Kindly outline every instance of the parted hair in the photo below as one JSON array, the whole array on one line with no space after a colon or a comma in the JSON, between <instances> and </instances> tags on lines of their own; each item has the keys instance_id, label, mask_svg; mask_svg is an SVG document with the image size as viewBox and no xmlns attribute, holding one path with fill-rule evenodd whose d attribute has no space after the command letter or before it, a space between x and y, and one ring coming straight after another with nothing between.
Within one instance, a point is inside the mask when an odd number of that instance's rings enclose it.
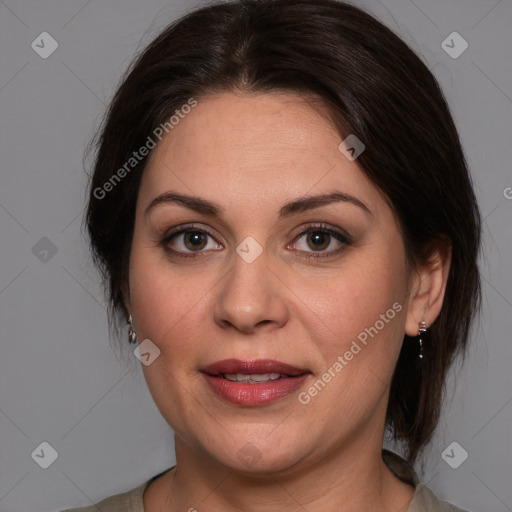
<instances>
[{"instance_id":1,"label":"parted hair","mask_svg":"<svg viewBox=\"0 0 512 512\"><path fill-rule=\"evenodd\" d=\"M193 98L224 91L269 92L292 92L319 99L339 130L340 140L353 133L366 145L356 163L385 197L400 224L408 261L412 267L430 256L432 249L449 242L453 253L442 310L423 340L423 359L418 359L418 345L404 334L404 341L391 383L386 425L394 440L402 445L405 456L412 464L430 440L439 420L447 371L457 355L465 355L470 328L481 301L481 284L477 264L481 233L481 220L467 164L456 128L440 86L423 61L395 33L362 9L336 0L240 0L204 5L167 26L133 61L119 85L93 143L94 161L90 178L85 223L95 263L101 273L109 306L109 323L118 334L128 315L123 295L127 282L137 196L147 156L128 169L125 164L156 130ZM124 166L126 172L106 193L104 185Z\"/></svg>"}]
</instances>

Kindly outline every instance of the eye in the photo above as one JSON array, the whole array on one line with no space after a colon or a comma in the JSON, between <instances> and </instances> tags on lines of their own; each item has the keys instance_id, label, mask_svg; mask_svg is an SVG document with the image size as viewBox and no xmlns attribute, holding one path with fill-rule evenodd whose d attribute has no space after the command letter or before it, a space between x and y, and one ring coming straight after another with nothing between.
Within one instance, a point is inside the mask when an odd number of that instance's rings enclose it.
<instances>
[{"instance_id":1,"label":"eye","mask_svg":"<svg viewBox=\"0 0 512 512\"><path fill-rule=\"evenodd\" d=\"M310 226L296 236L293 243L287 246L287 248L296 250L300 253L306 253L308 260L331 256L342 252L351 242L351 236L342 230L339 231L322 224ZM186 258L201 257L203 252L222 249L225 247L216 241L213 234L203 228L199 228L193 225L188 225L177 228L165 236L159 243L170 256Z\"/></svg>"},{"instance_id":2,"label":"eye","mask_svg":"<svg viewBox=\"0 0 512 512\"><path fill-rule=\"evenodd\" d=\"M183 226L166 235L161 244L168 253L183 257L194 257L199 256L194 253L211 250L218 250L224 247L215 241L212 234L204 229L195 228L194 226Z\"/></svg>"},{"instance_id":3,"label":"eye","mask_svg":"<svg viewBox=\"0 0 512 512\"><path fill-rule=\"evenodd\" d=\"M346 233L332 229L324 225L311 226L301 232L295 239L293 244L287 248L297 249L300 252L308 253L307 258L311 259L330 256L342 252L351 242L351 237Z\"/></svg>"}]
</instances>

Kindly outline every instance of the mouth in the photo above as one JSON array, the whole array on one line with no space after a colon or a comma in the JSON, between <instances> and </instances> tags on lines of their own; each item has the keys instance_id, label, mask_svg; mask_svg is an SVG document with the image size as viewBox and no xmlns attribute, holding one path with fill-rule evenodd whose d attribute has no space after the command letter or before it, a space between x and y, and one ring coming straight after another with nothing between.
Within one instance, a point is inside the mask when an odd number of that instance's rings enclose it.
<instances>
[{"instance_id":1,"label":"mouth","mask_svg":"<svg viewBox=\"0 0 512 512\"><path fill-rule=\"evenodd\" d=\"M306 369L297 367L275 360L263 359L251 361L243 361L235 359L227 359L212 364L201 370L211 388L217 395L231 403L247 406L258 406L268 404L283 398L302 386L311 372Z\"/></svg>"},{"instance_id":2,"label":"mouth","mask_svg":"<svg viewBox=\"0 0 512 512\"><path fill-rule=\"evenodd\" d=\"M277 380L283 378L287 378L292 377L289 375L276 373L254 374L230 373L226 373L224 374L220 374L221 377L229 381L236 382L240 382L253 384Z\"/></svg>"},{"instance_id":3,"label":"mouth","mask_svg":"<svg viewBox=\"0 0 512 512\"><path fill-rule=\"evenodd\" d=\"M309 370L295 367L291 365L276 360L264 359L249 361L243 361L236 359L225 359L227 360L218 361L204 368L202 371L212 376L229 375L227 376L240 375L249 377L256 375L274 375L273 381L277 379L276 374L280 376L291 377L301 375L305 373L309 373Z\"/></svg>"}]
</instances>

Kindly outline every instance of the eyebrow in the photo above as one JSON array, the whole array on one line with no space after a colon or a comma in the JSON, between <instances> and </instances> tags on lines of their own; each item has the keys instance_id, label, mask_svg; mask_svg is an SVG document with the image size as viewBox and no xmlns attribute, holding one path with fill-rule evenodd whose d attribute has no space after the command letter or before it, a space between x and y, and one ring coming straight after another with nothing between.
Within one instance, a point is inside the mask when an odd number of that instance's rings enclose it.
<instances>
[{"instance_id":1,"label":"eyebrow","mask_svg":"<svg viewBox=\"0 0 512 512\"><path fill-rule=\"evenodd\" d=\"M371 210L359 199L351 195L339 191L335 191L330 193L313 196L306 196L289 202L283 205L279 211L279 220L292 215L331 204L339 202L349 203L358 207L371 216L372 214ZM213 202L199 197L180 194L172 192L165 192L152 200L144 212L147 217L152 210L158 206L166 204L178 204L202 214L219 217L223 214L224 210L221 206Z\"/></svg>"}]
</instances>

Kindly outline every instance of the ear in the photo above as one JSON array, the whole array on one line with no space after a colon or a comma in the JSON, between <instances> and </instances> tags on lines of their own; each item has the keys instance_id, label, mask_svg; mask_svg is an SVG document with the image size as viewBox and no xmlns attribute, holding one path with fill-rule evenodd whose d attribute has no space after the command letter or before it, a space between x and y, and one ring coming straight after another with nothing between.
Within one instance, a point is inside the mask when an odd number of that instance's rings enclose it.
<instances>
[{"instance_id":1,"label":"ear","mask_svg":"<svg viewBox=\"0 0 512 512\"><path fill-rule=\"evenodd\" d=\"M442 239L436 241L434 249L430 251L428 258L416 265L411 274L410 289L405 327L405 333L409 336L417 336L420 322L425 321L429 328L440 313L444 298L451 261L452 248L449 240Z\"/></svg>"}]
</instances>

